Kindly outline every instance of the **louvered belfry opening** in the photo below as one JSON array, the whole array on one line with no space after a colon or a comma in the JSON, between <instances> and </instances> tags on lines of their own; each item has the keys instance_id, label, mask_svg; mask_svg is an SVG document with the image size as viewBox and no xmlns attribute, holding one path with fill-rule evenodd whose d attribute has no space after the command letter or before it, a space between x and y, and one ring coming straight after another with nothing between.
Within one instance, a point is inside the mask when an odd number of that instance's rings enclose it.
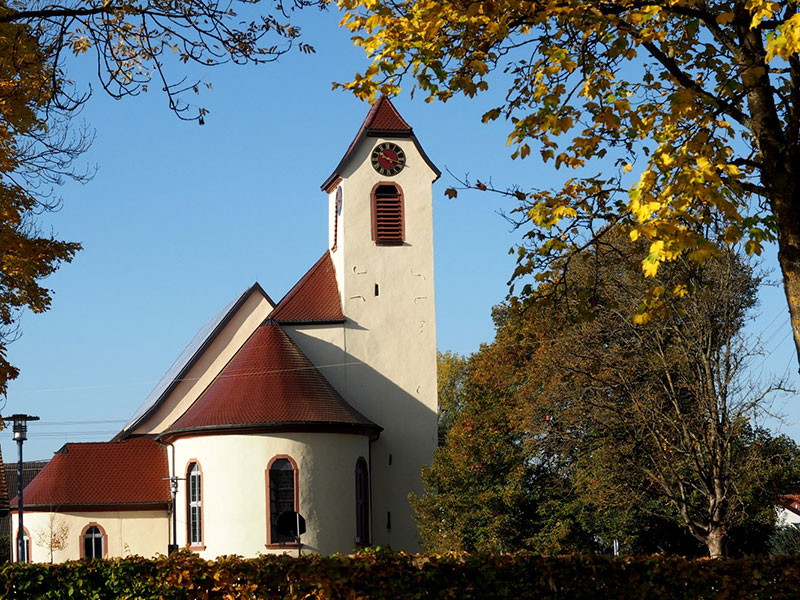
<instances>
[{"instance_id":1,"label":"louvered belfry opening","mask_svg":"<svg viewBox=\"0 0 800 600\"><path fill-rule=\"evenodd\" d=\"M401 245L404 239L403 197L397 186L389 184L381 184L376 187L373 193L372 203L373 215L373 239L377 245Z\"/></svg>"}]
</instances>

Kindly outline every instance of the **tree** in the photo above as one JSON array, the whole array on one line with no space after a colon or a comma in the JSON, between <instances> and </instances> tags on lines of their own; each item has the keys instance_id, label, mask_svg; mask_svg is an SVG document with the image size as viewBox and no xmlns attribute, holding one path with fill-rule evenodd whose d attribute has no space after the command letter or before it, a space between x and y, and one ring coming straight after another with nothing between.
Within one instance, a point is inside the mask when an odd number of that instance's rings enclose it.
<instances>
[{"instance_id":1,"label":"tree","mask_svg":"<svg viewBox=\"0 0 800 600\"><path fill-rule=\"evenodd\" d=\"M0 129L0 394L5 394L7 381L17 376L17 369L6 360L6 342L15 336L15 324L19 311L26 307L38 313L48 308L50 298L48 291L37 282L53 272L62 261L70 261L80 246L75 243L64 242L39 234L35 222L35 215L42 210L55 209L59 205L46 187L61 182L61 175L75 156L85 149L88 139L80 130L75 138L67 135L65 113L56 107L50 107L54 83L54 75L42 59L42 49L37 39L24 24L0 24L0 105L2 112L2 125Z\"/></svg>"},{"instance_id":2,"label":"tree","mask_svg":"<svg viewBox=\"0 0 800 600\"><path fill-rule=\"evenodd\" d=\"M439 445L443 443L447 433L464 407L464 390L466 383L468 361L466 357L450 351L437 353L437 381L439 416L438 415Z\"/></svg>"},{"instance_id":3,"label":"tree","mask_svg":"<svg viewBox=\"0 0 800 600\"><path fill-rule=\"evenodd\" d=\"M762 413L774 386L761 387L745 370L753 354L740 332L757 298L758 278L733 254L714 259L700 269L680 258L665 268L658 282L665 299L660 307L666 315L645 326L636 325L631 318L643 293L641 276L626 276L619 268L619 248L599 248L575 259L574 277L595 278L598 269L616 274L596 286L595 308L590 318L564 330L548 351L540 356L554 376L540 398L548 413L556 415L546 436L549 447L555 439L570 449L580 442L577 458L589 466L589 486L600 472L603 476L595 492L607 504L636 495L661 498L674 509L692 534L706 546L712 557L725 555L726 536L753 506L773 506L780 489L771 489L770 463L785 460L781 452L772 457L767 448L777 450L766 432L752 426L752 418ZM762 489L773 495L772 503L761 497L749 506L743 490ZM664 293L676 285L689 285L684 298ZM614 480L615 486L604 485L606 479Z\"/></svg>"},{"instance_id":4,"label":"tree","mask_svg":"<svg viewBox=\"0 0 800 600\"><path fill-rule=\"evenodd\" d=\"M660 265L684 256L701 263L717 252L720 244L744 243L749 253L761 253L763 242L776 240L796 347L800 354L800 14L795 0L614 0L569 0L466 2L462 0L409 0L391 1L342 0L345 24L373 61L365 72L343 86L364 97L397 92L403 76L409 76L428 100L446 101L455 94L474 96L496 81L506 97L482 116L485 122L503 117L512 123L509 139L515 158L525 158L538 150L543 159L573 172L560 190L505 190L522 203L516 216L530 229L520 250L515 279L534 273L536 281L558 281L572 256L609 230L605 225L618 224L633 238L647 240L640 255L643 272L654 278ZM640 306L641 320L651 314L651 304ZM491 187L479 181L472 185L480 189ZM522 295L534 289L527 281ZM723 227L708 227L716 219Z\"/></svg>"},{"instance_id":5,"label":"tree","mask_svg":"<svg viewBox=\"0 0 800 600\"><path fill-rule=\"evenodd\" d=\"M506 354L506 345L496 344L485 346L468 360L451 352L439 353L440 443L431 466L423 470L425 494L410 497L416 511L420 534L427 549L435 552L488 550L495 551L512 551L531 547L531 538L540 530L538 507L547 498L556 497L556 480L543 468L537 468L528 462L522 445L523 431L516 426L520 407L515 404L516 398L507 393L523 376L525 346L513 354Z\"/></svg>"},{"instance_id":6,"label":"tree","mask_svg":"<svg viewBox=\"0 0 800 600\"><path fill-rule=\"evenodd\" d=\"M55 513L51 513L49 519L48 524L46 529L40 529L35 532L35 544L48 550L50 554L50 562L52 565L55 552L64 550L67 546L71 527L63 518L57 518Z\"/></svg>"},{"instance_id":7,"label":"tree","mask_svg":"<svg viewBox=\"0 0 800 600\"><path fill-rule=\"evenodd\" d=\"M470 540L486 541L468 528L488 531L487 525L500 522L487 498L507 491L507 484L522 490L520 508L503 507L508 514L524 515L522 540L506 540L534 550L562 551L587 548L619 539L627 551L676 551L693 554L695 545L675 527L682 526L715 557L738 551L726 543L731 539L740 547L774 525L777 498L800 482L800 449L786 436L774 436L758 425L758 418L769 408L769 394L777 388L750 379L745 368L753 353L740 332L756 300L758 279L740 258L725 251L701 267L687 259L677 259L660 269L656 279L662 298L660 318L638 325L632 321L647 283L635 265L640 246L613 232L577 256L563 285L582 291L593 290L588 299L571 292L556 305L507 306L495 313L498 330L495 341L470 358L464 406L425 476L427 494L416 504L425 533L437 532L436 543ZM682 296L665 293L677 285L688 287ZM470 480L470 470L484 474L479 481ZM481 518L470 518L465 506Z\"/></svg>"},{"instance_id":8,"label":"tree","mask_svg":"<svg viewBox=\"0 0 800 600\"><path fill-rule=\"evenodd\" d=\"M0 0L0 202L0 396L6 392L7 382L18 374L6 357L8 343L15 338L19 313L26 308L39 313L50 307L50 291L39 282L74 257L81 245L41 234L36 219L41 212L58 209L61 201L53 192L67 178L86 181L92 173L74 168L74 161L90 145L93 135L82 126L75 126L72 119L88 97L68 76L68 54L94 53L100 86L115 99L146 92L153 78L166 96L171 110L182 119L203 122L208 110L187 103L185 95L200 92L200 81L193 79L193 66L271 62L295 46L307 53L314 49L299 39L300 30L289 23L287 11L323 2L308 0L275 1L259 12L259 2L246 0L221 4L206 0L70 0L60 3ZM244 14L237 14L237 4Z\"/></svg>"}]
</instances>

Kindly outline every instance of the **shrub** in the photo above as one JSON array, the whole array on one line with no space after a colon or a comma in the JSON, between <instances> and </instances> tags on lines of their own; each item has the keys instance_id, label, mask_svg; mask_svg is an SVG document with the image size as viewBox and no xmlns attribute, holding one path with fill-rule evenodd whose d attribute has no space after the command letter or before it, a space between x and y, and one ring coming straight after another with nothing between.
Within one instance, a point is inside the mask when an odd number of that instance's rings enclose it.
<instances>
[{"instance_id":1,"label":"shrub","mask_svg":"<svg viewBox=\"0 0 800 600\"><path fill-rule=\"evenodd\" d=\"M411 555L379 549L350 556L265 556L250 560L233 556L208 561L186 551L150 560L136 557L122 559L75 561L57 565L41 564L5 564L0 571L0 596L11 599L45 599L78 598L90 600L175 600L182 599L213 600L228 598L263 600L413 599L428 600L543 599L647 598L682 599L795 599L800 597L800 562L791 557L763 557L750 559L712 560L659 557L618 558L595 555L544 557L527 553L474 555Z\"/></svg>"}]
</instances>

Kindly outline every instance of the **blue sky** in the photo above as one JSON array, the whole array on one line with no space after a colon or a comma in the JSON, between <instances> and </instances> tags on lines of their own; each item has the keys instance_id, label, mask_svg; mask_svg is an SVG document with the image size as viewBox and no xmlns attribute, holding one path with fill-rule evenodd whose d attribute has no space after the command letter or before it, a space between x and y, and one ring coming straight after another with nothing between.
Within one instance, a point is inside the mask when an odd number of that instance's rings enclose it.
<instances>
[{"instance_id":1,"label":"blue sky","mask_svg":"<svg viewBox=\"0 0 800 600\"><path fill-rule=\"evenodd\" d=\"M51 311L41 315L25 314L22 320L22 337L8 348L11 361L23 372L10 386L4 413L27 412L42 418L30 426L25 459L48 458L65 442L107 440L121 428L202 324L253 282L258 280L276 302L325 251L327 239L326 197L318 188L340 160L369 107L345 92L331 90L331 81L345 81L367 65L361 50L352 47L347 32L338 29L336 14L307 12L300 16L306 39L316 46L316 55L292 53L276 63L254 67L223 67L203 72L215 89L203 92L199 102L211 111L204 126L178 121L167 108L165 97L156 91L115 102L97 88L81 116L96 130L96 141L83 160L99 168L96 177L86 185L68 184L60 190L65 202L61 212L41 216L41 227L65 239L83 242L84 251L45 282L55 292ZM506 144L507 124L482 125L479 115L492 105L491 95L471 100L456 99L444 104L427 104L405 92L393 102L416 133L429 156L444 173L433 189L438 348L468 354L493 337L490 308L504 298L515 260L507 252L518 237L498 212L514 206L491 194L463 193L453 201L442 193L455 182L447 172L492 180L500 187L516 182L542 187L557 183L561 174L536 160L512 161ZM767 355L751 362L758 373L798 372L782 289L772 287L762 292L762 315L752 330L763 333ZM800 408L791 397L775 406L787 414L786 432L800 440ZM91 64L78 64L71 73L81 86L91 82ZM5 461L17 459L9 429L0 434ZM774 249L764 266L775 268Z\"/></svg>"}]
</instances>

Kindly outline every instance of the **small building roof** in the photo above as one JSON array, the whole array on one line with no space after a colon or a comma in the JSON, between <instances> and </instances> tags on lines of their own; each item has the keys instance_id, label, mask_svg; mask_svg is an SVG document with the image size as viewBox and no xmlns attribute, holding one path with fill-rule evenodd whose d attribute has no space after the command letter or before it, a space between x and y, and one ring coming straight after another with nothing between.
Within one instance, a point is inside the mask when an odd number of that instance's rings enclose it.
<instances>
[{"instance_id":1,"label":"small building roof","mask_svg":"<svg viewBox=\"0 0 800 600\"><path fill-rule=\"evenodd\" d=\"M334 171L321 186L321 190L328 191L338 179L355 150L366 137L407 138L412 141L423 159L435 174L437 179L441 175L441 171L434 165L422 148L411 127L401 116L390 100L386 95L381 95L369 111L358 132Z\"/></svg>"},{"instance_id":2,"label":"small building roof","mask_svg":"<svg viewBox=\"0 0 800 600\"><path fill-rule=\"evenodd\" d=\"M185 433L227 433L231 430L272 431L332 431L364 434L376 436L382 429L348 404L278 325L270 319L257 329L207 389L183 415L161 435L161 439L170 440Z\"/></svg>"},{"instance_id":3,"label":"small building roof","mask_svg":"<svg viewBox=\"0 0 800 600\"><path fill-rule=\"evenodd\" d=\"M270 318L282 324L295 323L322 323L343 322L344 318L340 294L330 253L326 252L282 299L271 313Z\"/></svg>"},{"instance_id":4,"label":"small building roof","mask_svg":"<svg viewBox=\"0 0 800 600\"><path fill-rule=\"evenodd\" d=\"M793 513L800 516L800 493L796 494L792 494L780 496L778 501L781 506Z\"/></svg>"},{"instance_id":5,"label":"small building roof","mask_svg":"<svg viewBox=\"0 0 800 600\"><path fill-rule=\"evenodd\" d=\"M24 490L24 509L62 510L66 508L107 509L118 509L122 507L153 508L166 507L171 501L166 448L151 438L134 438L123 441L79 443L68 443L63 446ZM17 496L11 502L12 506L17 506Z\"/></svg>"},{"instance_id":6,"label":"small building roof","mask_svg":"<svg viewBox=\"0 0 800 600\"><path fill-rule=\"evenodd\" d=\"M273 307L275 303L257 282L230 301L227 305L204 324L152 390L122 430L114 439L122 439L126 436L159 407L190 370L194 364L245 302L252 293L261 293Z\"/></svg>"}]
</instances>

